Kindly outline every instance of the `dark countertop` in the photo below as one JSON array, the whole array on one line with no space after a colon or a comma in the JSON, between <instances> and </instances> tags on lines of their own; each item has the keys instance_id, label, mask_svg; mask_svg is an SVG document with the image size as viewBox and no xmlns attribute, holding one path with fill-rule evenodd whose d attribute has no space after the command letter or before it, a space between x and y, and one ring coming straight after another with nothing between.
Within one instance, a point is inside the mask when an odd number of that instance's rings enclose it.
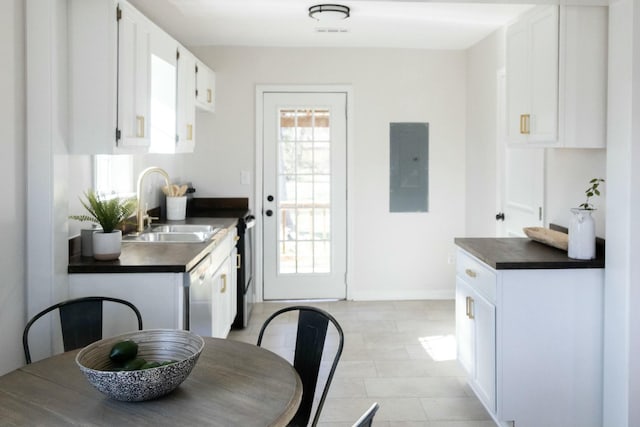
<instances>
[{"instance_id":1,"label":"dark countertop","mask_svg":"<svg viewBox=\"0 0 640 427\"><path fill-rule=\"evenodd\" d=\"M597 245L596 252L596 259L590 260L577 260L569 258L566 252L526 238L510 237L512 238L455 238L454 243L496 270L519 269L568 269L591 268L605 268L604 245Z\"/></svg>"},{"instance_id":2,"label":"dark countertop","mask_svg":"<svg viewBox=\"0 0 640 427\"><path fill-rule=\"evenodd\" d=\"M74 256L69 259L68 274L89 273L181 273L189 271L199 263L207 254L213 250L226 234L225 230L234 227L237 222L237 218L188 218L184 221L167 221L161 223L174 224L207 224L225 229L215 234L212 240L201 243L157 243L129 242L123 241L121 254L118 260L110 261L98 261L90 257Z\"/></svg>"}]
</instances>

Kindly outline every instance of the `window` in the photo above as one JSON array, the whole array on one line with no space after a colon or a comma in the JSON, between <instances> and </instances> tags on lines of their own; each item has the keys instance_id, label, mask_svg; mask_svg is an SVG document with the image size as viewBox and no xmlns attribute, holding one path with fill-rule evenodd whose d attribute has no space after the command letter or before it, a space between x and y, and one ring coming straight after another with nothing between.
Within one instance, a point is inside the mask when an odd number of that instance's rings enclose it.
<instances>
[{"instance_id":1,"label":"window","mask_svg":"<svg viewBox=\"0 0 640 427\"><path fill-rule=\"evenodd\" d=\"M96 155L94 158L94 188L98 195L103 196L110 196L129 197L135 193L133 171L133 155Z\"/></svg>"}]
</instances>

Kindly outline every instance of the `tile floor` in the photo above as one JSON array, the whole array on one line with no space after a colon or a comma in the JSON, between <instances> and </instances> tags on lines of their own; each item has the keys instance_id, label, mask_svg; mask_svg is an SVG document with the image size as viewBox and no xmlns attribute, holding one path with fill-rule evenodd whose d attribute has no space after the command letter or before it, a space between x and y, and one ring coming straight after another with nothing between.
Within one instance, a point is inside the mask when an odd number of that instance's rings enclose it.
<instances>
[{"instance_id":1,"label":"tile floor","mask_svg":"<svg viewBox=\"0 0 640 427\"><path fill-rule=\"evenodd\" d=\"M303 303L325 309L335 317L343 329L345 336L344 349L320 418L319 427L336 427L349 426L374 402L379 402L381 406L374 420L374 427L496 427L490 417L466 383L461 369L455 359L455 326L453 301L425 300L421 301L396 301L364 302L342 301ZM289 316L270 327L270 334L263 339L263 346L289 359L295 340L295 316ZM294 303L259 303L255 307L249 327L244 330L231 332L228 338L255 343L263 321L277 309ZM327 345L335 347L335 340L330 339Z\"/></svg>"}]
</instances>

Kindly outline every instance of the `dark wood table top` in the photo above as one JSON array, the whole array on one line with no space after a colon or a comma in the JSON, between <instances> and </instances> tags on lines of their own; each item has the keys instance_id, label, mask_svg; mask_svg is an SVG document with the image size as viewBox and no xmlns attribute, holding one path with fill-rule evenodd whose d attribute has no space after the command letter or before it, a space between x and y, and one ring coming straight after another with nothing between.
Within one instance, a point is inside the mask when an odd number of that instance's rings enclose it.
<instances>
[{"instance_id":1,"label":"dark wood table top","mask_svg":"<svg viewBox=\"0 0 640 427\"><path fill-rule=\"evenodd\" d=\"M265 349L247 343L213 338L205 338L205 348L189 377L173 392L159 399L145 402L121 402L108 398L90 384L75 363L76 350L51 357L24 367L0 377L0 424L20 426L67 426L71 425L94 426L201 426L285 426L293 417L300 403L302 392L302 384L294 368L283 358Z\"/></svg>"}]
</instances>

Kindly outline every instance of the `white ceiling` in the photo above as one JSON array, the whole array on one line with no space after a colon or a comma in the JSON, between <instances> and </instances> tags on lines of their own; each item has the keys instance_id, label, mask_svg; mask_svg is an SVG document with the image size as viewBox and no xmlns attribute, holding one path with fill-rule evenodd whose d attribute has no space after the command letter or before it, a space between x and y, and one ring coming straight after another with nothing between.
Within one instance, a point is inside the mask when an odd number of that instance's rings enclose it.
<instances>
[{"instance_id":1,"label":"white ceiling","mask_svg":"<svg viewBox=\"0 0 640 427\"><path fill-rule=\"evenodd\" d=\"M586 5L607 4L609 0L440 0L433 2L429 0L329 0L324 2L316 0L129 0L132 4L186 46L259 46L304 47L318 46L335 47L374 47L440 49L467 49L532 6L526 2L554 4L579 4ZM345 20L328 24L323 24L309 17L308 10L310 6L323 3L337 3L351 7L351 17ZM326 32L338 29L346 32ZM491 4L490 1L503 4Z\"/></svg>"},{"instance_id":2,"label":"white ceiling","mask_svg":"<svg viewBox=\"0 0 640 427\"><path fill-rule=\"evenodd\" d=\"M186 46L220 45L225 46L298 46L420 48L429 49L466 49L530 7L525 4L435 3L416 1L403 1L349 0L336 2L351 8L351 17L346 20L325 24L308 17L308 7L324 2L315 0L129 0L133 5ZM347 32L318 32L339 29ZM330 0L323 3L337 3Z\"/></svg>"}]
</instances>

